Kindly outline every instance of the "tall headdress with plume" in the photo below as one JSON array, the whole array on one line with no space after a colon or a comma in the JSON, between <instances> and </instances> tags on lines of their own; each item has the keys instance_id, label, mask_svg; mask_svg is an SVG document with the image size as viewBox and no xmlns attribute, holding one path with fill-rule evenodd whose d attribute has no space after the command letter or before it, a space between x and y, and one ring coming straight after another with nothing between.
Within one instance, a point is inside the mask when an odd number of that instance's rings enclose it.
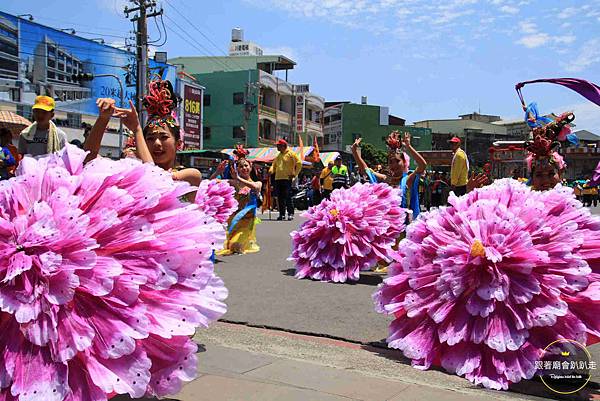
<instances>
[{"instance_id":1,"label":"tall headdress with plume","mask_svg":"<svg viewBox=\"0 0 600 401\"><path fill-rule=\"evenodd\" d=\"M235 156L236 161L242 159L246 159L249 154L249 151L243 148L245 147L241 144L238 144L233 152L233 153Z\"/></svg>"},{"instance_id":2,"label":"tall headdress with plume","mask_svg":"<svg viewBox=\"0 0 600 401\"><path fill-rule=\"evenodd\" d=\"M148 121L145 127L150 127L161 126L169 128L178 128L179 125L174 115L174 110L176 109L178 100L170 81L162 79L159 77L152 81L149 85L148 95L143 98L143 104L148 114Z\"/></svg>"},{"instance_id":3,"label":"tall headdress with plume","mask_svg":"<svg viewBox=\"0 0 600 401\"><path fill-rule=\"evenodd\" d=\"M388 155L396 157L401 159L404 163L404 169L407 173L410 163L410 159L408 155L404 152L402 150L403 145L399 131L392 131L385 140L388 148Z\"/></svg>"}]
</instances>

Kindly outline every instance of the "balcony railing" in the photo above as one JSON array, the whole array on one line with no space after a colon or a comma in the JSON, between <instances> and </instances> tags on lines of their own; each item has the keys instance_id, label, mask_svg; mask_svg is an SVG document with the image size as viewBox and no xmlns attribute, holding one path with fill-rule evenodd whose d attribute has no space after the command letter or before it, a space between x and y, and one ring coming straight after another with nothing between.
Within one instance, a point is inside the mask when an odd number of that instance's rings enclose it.
<instances>
[{"instance_id":1,"label":"balcony railing","mask_svg":"<svg viewBox=\"0 0 600 401\"><path fill-rule=\"evenodd\" d=\"M261 104L259 104L259 114L260 114L271 117L276 119L277 117L277 110L268 106Z\"/></svg>"},{"instance_id":2,"label":"balcony railing","mask_svg":"<svg viewBox=\"0 0 600 401\"><path fill-rule=\"evenodd\" d=\"M280 110L278 110L276 111L277 117L277 121L284 124L289 125L291 124L291 114L288 113Z\"/></svg>"},{"instance_id":3,"label":"balcony railing","mask_svg":"<svg viewBox=\"0 0 600 401\"><path fill-rule=\"evenodd\" d=\"M309 130L309 129L315 131L321 132L323 131L322 127L320 123L307 120L306 123L306 129Z\"/></svg>"}]
</instances>

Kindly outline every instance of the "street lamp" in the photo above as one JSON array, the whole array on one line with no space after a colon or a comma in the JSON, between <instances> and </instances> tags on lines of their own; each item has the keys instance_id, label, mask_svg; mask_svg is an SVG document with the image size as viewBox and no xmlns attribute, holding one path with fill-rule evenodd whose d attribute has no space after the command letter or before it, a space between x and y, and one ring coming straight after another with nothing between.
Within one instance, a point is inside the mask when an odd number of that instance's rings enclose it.
<instances>
[{"instance_id":1,"label":"street lamp","mask_svg":"<svg viewBox=\"0 0 600 401\"><path fill-rule=\"evenodd\" d=\"M70 33L71 35L75 35L76 31L72 28L64 28L62 29L58 29L61 31L66 33Z\"/></svg>"},{"instance_id":2,"label":"street lamp","mask_svg":"<svg viewBox=\"0 0 600 401\"><path fill-rule=\"evenodd\" d=\"M120 106L125 108L124 101L124 94L122 82L120 77L116 75L112 74L99 74L82 73L78 74L73 74L72 77L74 81L90 81L95 78L106 77L111 77L117 80L119 85L120 91ZM123 145L123 140L122 136L123 132L123 126L122 121L123 120L119 119L119 151L122 151Z\"/></svg>"},{"instance_id":3,"label":"street lamp","mask_svg":"<svg viewBox=\"0 0 600 401\"><path fill-rule=\"evenodd\" d=\"M94 41L100 44L105 44L105 40L102 38L93 38L88 40Z\"/></svg>"},{"instance_id":4,"label":"street lamp","mask_svg":"<svg viewBox=\"0 0 600 401\"><path fill-rule=\"evenodd\" d=\"M28 20L30 21L34 21L34 17L30 14L20 14L22 15L17 15L18 18L29 17Z\"/></svg>"}]
</instances>

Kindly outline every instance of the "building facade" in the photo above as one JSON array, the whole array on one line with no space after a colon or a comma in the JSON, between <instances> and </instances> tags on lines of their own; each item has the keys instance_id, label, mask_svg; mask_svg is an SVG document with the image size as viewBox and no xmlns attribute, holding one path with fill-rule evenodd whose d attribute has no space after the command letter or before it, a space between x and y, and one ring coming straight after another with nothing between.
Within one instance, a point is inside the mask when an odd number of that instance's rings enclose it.
<instances>
[{"instance_id":1,"label":"building facade","mask_svg":"<svg viewBox=\"0 0 600 401\"><path fill-rule=\"evenodd\" d=\"M463 115L456 119L428 120L414 122L416 127L427 128L431 129L432 135L432 149L438 150L450 149L449 138L456 136L462 139L462 147L468 155L471 165L480 167L489 161L489 149L495 141L523 140L520 133L513 131L509 136L506 126L499 124L500 116L484 115L477 113Z\"/></svg>"},{"instance_id":2,"label":"building facade","mask_svg":"<svg viewBox=\"0 0 600 401\"><path fill-rule=\"evenodd\" d=\"M240 143L250 147L273 146L278 139L284 138L291 144L298 144L299 135L302 135L303 142L309 146L316 137L318 143L323 144L323 129L322 124L325 99L311 92L308 84L296 85L274 75L278 71L285 71L285 76L296 65L292 60L280 55L268 56L204 57L181 57L168 60L173 64L181 66L201 84L206 90L204 97L204 148L209 149L231 148Z\"/></svg>"},{"instance_id":3,"label":"building facade","mask_svg":"<svg viewBox=\"0 0 600 401\"><path fill-rule=\"evenodd\" d=\"M561 150L567 164L567 167L564 178L569 179L590 179L595 168L600 161L600 136L586 130L574 131L580 142L578 146L571 144Z\"/></svg>"},{"instance_id":4,"label":"building facade","mask_svg":"<svg viewBox=\"0 0 600 401\"><path fill-rule=\"evenodd\" d=\"M407 132L411 134L413 147L418 150L431 150L431 129L405 125L405 120L389 114L389 107L346 102L328 102L324 112L324 140L323 149L329 151L338 150L349 152L350 147L357 138L362 138L363 143L368 143L382 150L386 149L385 139L391 132L396 130L402 133Z\"/></svg>"},{"instance_id":5,"label":"building facade","mask_svg":"<svg viewBox=\"0 0 600 401\"><path fill-rule=\"evenodd\" d=\"M75 32L69 33L0 11L0 109L14 112L31 120L32 116L31 108L37 95L45 95L53 97L56 103L55 121L67 134L69 141L76 139L83 140L84 125L92 125L96 120L98 113L96 98L114 98L118 105L122 95L124 102L122 106L126 107L129 100L135 100L135 75L130 67L134 65L135 55L128 51L101 43L76 35ZM118 119L112 119L102 144L101 155L118 157L120 153L118 132L119 124ZM177 80L175 67L149 60L149 74L158 75L165 79L170 79L175 84ZM96 75L92 81L81 83L74 80L73 74L88 73ZM98 76L106 74L114 75L121 81L123 88L122 94L118 80L111 76Z\"/></svg>"}]
</instances>

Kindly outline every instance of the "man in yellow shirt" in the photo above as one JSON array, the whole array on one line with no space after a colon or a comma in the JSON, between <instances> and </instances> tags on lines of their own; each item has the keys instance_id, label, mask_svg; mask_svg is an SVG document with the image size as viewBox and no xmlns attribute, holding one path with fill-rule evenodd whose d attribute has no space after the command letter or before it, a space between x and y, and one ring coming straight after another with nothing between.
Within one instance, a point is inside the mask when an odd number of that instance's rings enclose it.
<instances>
[{"instance_id":1,"label":"man in yellow shirt","mask_svg":"<svg viewBox=\"0 0 600 401\"><path fill-rule=\"evenodd\" d=\"M300 173L302 166L301 158L288 148L288 144L283 138L276 142L279 153L273 162L269 172L275 175L275 189L277 194L279 211L279 216L277 220L284 220L287 207L288 220L293 220L294 214L294 207L292 201L292 181Z\"/></svg>"},{"instance_id":2,"label":"man in yellow shirt","mask_svg":"<svg viewBox=\"0 0 600 401\"><path fill-rule=\"evenodd\" d=\"M333 190L333 178L332 169L334 165L334 162L329 162L327 166L321 171L320 177L320 181L322 186L323 194L323 199L329 199L330 194Z\"/></svg>"},{"instance_id":3,"label":"man in yellow shirt","mask_svg":"<svg viewBox=\"0 0 600 401\"><path fill-rule=\"evenodd\" d=\"M468 159L466 153L460 148L461 142L460 138L454 136L450 141L454 155L452 160L451 169L451 187L456 196L461 196L467 193L467 188L469 165Z\"/></svg>"}]
</instances>

